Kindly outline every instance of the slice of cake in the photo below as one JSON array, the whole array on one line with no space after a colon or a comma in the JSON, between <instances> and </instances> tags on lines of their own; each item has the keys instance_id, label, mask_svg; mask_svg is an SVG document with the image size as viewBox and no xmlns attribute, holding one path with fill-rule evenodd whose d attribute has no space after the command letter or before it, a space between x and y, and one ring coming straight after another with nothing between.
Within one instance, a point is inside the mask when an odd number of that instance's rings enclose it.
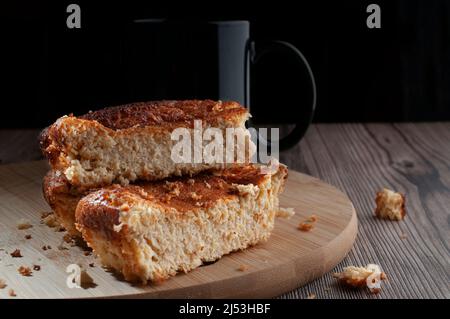
<instances>
[{"instance_id":1,"label":"slice of cake","mask_svg":"<svg viewBox=\"0 0 450 319\"><path fill-rule=\"evenodd\" d=\"M224 255L237 250L244 249L268 238L274 226L274 221L278 208L278 196L283 189L288 169L281 165L274 174L261 174L260 167L252 165L213 172L202 173L192 178L188 177L171 178L164 181L142 183L137 185L107 187L91 193L80 200L76 210L76 226L89 246L100 256L103 264L120 271L128 281L159 281L174 275L180 271L187 272L199 266L204 262L214 261Z\"/></svg>"},{"instance_id":2,"label":"slice of cake","mask_svg":"<svg viewBox=\"0 0 450 319\"><path fill-rule=\"evenodd\" d=\"M235 102L227 102L204 100L188 100L186 101L166 101L139 103L107 108L76 117L71 115L62 117L42 132L40 142L43 153L48 159L53 169L62 172L70 184L85 188L100 187L116 183L124 185L136 180L155 180L173 176L190 175L212 168L218 169L226 167L222 164L237 161L248 162L254 150L254 146L245 127L245 122L249 116L248 110ZM172 132L178 128L186 128L192 137L196 122L201 121L201 129L217 128L225 141L227 128L238 128L235 140L244 139L245 143L236 143L236 155L231 161L224 156L220 159L213 157L205 161L192 160L179 162L172 160L172 149L180 140L172 140ZM211 143L207 140L200 140L202 147ZM238 151L243 155L239 158Z\"/></svg>"}]
</instances>

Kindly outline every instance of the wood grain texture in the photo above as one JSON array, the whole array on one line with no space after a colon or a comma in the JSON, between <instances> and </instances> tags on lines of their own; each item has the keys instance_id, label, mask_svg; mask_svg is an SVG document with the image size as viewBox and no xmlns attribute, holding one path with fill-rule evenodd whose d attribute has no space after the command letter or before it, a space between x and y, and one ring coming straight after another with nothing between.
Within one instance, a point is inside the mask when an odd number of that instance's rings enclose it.
<instances>
[{"instance_id":1,"label":"wood grain texture","mask_svg":"<svg viewBox=\"0 0 450 319\"><path fill-rule=\"evenodd\" d=\"M294 148L281 154L281 160L291 168L322 179L346 192L355 205L359 220L359 233L354 247L348 257L331 272L303 287L281 296L281 298L305 298L312 292L319 298L450 298L450 254L449 249L450 237L450 123L441 123L363 124L318 124L311 127L302 142ZM339 270L348 265L365 265L371 262L379 263L389 276L388 282L384 283L382 292L375 296L364 290L349 290L337 284L331 273ZM403 222L381 221L373 217L375 192L385 186L406 192L408 215ZM0 159L4 162L31 160L36 158L17 157L17 154L26 154L28 149L37 149L35 137L25 140L29 132L13 131L16 138L22 140L5 152L4 147L12 142L8 132L0 131Z\"/></svg>"},{"instance_id":2,"label":"wood grain texture","mask_svg":"<svg viewBox=\"0 0 450 319\"><path fill-rule=\"evenodd\" d=\"M281 207L292 207L298 213L290 219L278 218L273 232L269 240L243 251L228 255L216 262L196 269L188 274L180 274L160 284L152 284L140 287L126 282L99 267L99 261L90 256L85 256L79 247L72 247L62 242L63 233L56 233L45 225L40 224L40 213L49 209L42 197L41 188L42 179L48 169L46 161L37 161L0 166L0 248L3 249L0 262L0 276L17 294L19 298L44 298L105 297L111 296L145 298L264 298L273 297L296 288L326 273L344 258L351 248L357 234L357 220L354 208L347 196L335 188L313 177L291 171L284 192L280 197ZM77 263L83 265L98 286L90 289L69 289L66 284L67 275L66 266ZM318 219L312 231L304 232L297 229L297 225L309 217L313 211ZM37 263L42 270L34 272L32 277L22 277L17 270L20 266L32 267ZM22 218L29 220L34 227L26 230L17 230L17 223ZM14 258L8 254L19 248L23 258ZM244 271L238 271L241 264L249 268ZM43 245L50 245L53 249L43 250ZM25 234L30 234L33 238L25 239ZM88 267L93 261L97 267ZM67 249L61 250L61 244Z\"/></svg>"},{"instance_id":3,"label":"wood grain texture","mask_svg":"<svg viewBox=\"0 0 450 319\"><path fill-rule=\"evenodd\" d=\"M320 298L450 298L450 209L450 123L432 123L408 124L326 124L313 126L301 144L281 155L281 160L290 167L320 178L346 192L355 205L359 221L359 232L354 248L346 259L333 271L337 271L348 265L365 265L369 263L378 263L387 274L389 279L383 286L381 294L374 296L363 290L350 290L337 285L331 275L325 276L282 297L289 298L304 298L312 291ZM375 192L384 187L388 187L406 194L408 215L403 222L384 221L373 217Z\"/></svg>"}]
</instances>

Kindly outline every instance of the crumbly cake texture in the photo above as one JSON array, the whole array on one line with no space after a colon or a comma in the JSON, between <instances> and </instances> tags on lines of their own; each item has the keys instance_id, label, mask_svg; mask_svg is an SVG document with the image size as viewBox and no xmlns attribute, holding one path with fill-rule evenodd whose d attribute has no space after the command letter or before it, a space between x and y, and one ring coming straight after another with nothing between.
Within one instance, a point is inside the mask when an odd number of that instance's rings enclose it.
<instances>
[{"instance_id":1,"label":"crumbly cake texture","mask_svg":"<svg viewBox=\"0 0 450 319\"><path fill-rule=\"evenodd\" d=\"M245 122L249 116L247 109L235 102L226 102L206 100L187 100L185 101L164 101L129 104L95 111L79 117L70 115L59 118L56 122L41 133L40 142L41 148L54 170L61 171L72 185L87 188L107 186L113 183L127 184L136 180L155 180L173 176L190 175L212 168L219 169L224 168L224 164L212 161L207 163L175 163L171 158L172 147L178 142L171 139L171 132L177 128L187 128L193 136L194 120L201 120L203 129L211 127L220 129L224 138L226 128L243 128L236 133L243 136L246 141L245 149L240 151L245 152L244 161L249 160L255 148L245 127ZM211 141L203 141L203 145L207 145Z\"/></svg>"},{"instance_id":2,"label":"crumbly cake texture","mask_svg":"<svg viewBox=\"0 0 450 319\"><path fill-rule=\"evenodd\" d=\"M406 214L405 201L405 197L403 194L395 192L391 190L385 188L381 191L377 192L376 199L376 206L375 215L380 218L394 220L398 221L404 219Z\"/></svg>"},{"instance_id":3,"label":"crumbly cake texture","mask_svg":"<svg viewBox=\"0 0 450 319\"><path fill-rule=\"evenodd\" d=\"M161 281L181 271L187 272L199 266L204 262L214 261L227 254L267 240L274 226L275 215L278 210L278 194L282 192L287 174L287 168L281 165L275 174L261 174L259 166L249 165L244 167L227 169L210 173L202 173L192 178L186 177L174 178L164 181L142 183L138 185L116 186L101 189L86 196L80 200L76 210L76 226L89 246L99 255L103 264L122 273L127 281Z\"/></svg>"}]
</instances>

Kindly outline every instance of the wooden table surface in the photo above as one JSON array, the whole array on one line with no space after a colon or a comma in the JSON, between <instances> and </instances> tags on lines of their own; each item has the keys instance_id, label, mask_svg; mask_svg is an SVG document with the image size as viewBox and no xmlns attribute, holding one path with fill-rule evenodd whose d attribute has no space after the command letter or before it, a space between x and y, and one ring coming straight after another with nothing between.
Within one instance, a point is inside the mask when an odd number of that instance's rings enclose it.
<instances>
[{"instance_id":1,"label":"wooden table surface","mask_svg":"<svg viewBox=\"0 0 450 319\"><path fill-rule=\"evenodd\" d=\"M348 194L355 206L359 220L359 233L354 247L348 256L333 271L338 271L349 265L379 264L388 276L388 281L384 282L381 293L375 296L362 289L348 289L339 285L330 273L303 287L281 296L281 298L304 298L313 293L318 298L450 298L450 123L404 123L400 124L318 124L311 127L303 140L294 148L281 154L281 160L291 168L319 178L339 188ZM41 159L37 143L38 130L0 130L0 164ZM374 200L376 191L384 187L406 193L407 218L400 222L385 221L374 218Z\"/></svg>"}]
</instances>

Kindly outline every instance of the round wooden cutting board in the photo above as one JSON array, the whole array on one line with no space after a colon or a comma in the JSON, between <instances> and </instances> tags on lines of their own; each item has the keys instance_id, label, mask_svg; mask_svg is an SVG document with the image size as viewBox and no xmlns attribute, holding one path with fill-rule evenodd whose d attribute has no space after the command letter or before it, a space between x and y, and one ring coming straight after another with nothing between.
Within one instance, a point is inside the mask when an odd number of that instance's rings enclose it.
<instances>
[{"instance_id":1,"label":"round wooden cutting board","mask_svg":"<svg viewBox=\"0 0 450 319\"><path fill-rule=\"evenodd\" d=\"M42 213L51 211L42 196L41 185L42 179L49 167L44 161L0 166L0 277L8 286L0 291L0 298L9 298L8 289L13 289L19 298L68 298L101 297L164 298L259 298L274 297L300 286L328 272L345 257L353 245L357 232L357 220L354 208L348 197L336 188L317 179L291 170L285 190L280 199L282 207L292 207L297 212L291 219L277 218L275 228L269 240L246 250L228 255L213 264L205 265L187 274L180 274L162 283L139 286L125 282L117 275L102 268L98 260L93 255L85 256L85 251L78 246L71 246L63 241L64 232L58 232L40 222ZM66 283L68 276L66 267L74 263L83 265L97 286L86 289L80 288L69 288ZM318 218L312 231L304 232L297 229L299 223L306 220L312 213ZM19 266L26 266L32 269L34 265L40 265L40 271L34 270L31 277L25 277L18 273ZM16 226L21 218L29 220L34 227L20 231ZM23 257L15 259L9 254L19 248ZM238 269L244 264L247 268L244 272ZM44 250L44 245L52 248ZM25 235L32 235L26 240Z\"/></svg>"}]
</instances>

